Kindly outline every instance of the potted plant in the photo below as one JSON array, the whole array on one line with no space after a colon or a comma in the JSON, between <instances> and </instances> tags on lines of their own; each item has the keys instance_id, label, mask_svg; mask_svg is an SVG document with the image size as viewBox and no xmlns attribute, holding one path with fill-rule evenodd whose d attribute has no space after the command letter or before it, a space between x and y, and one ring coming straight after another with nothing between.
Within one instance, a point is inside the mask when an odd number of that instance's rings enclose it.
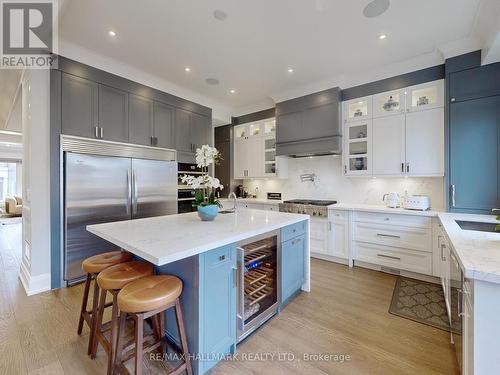
<instances>
[{"instance_id":1,"label":"potted plant","mask_svg":"<svg viewBox=\"0 0 500 375\"><path fill-rule=\"evenodd\" d=\"M220 203L215 197L215 188L223 189L223 187L218 179L209 175L207 170L211 164L217 165L221 159L219 151L215 148L208 145L204 145L196 150L196 163L199 168L201 168L202 174L198 176L184 175L181 178L182 182L196 190L193 206L197 206L198 215L202 221L213 221L218 213L218 208L222 207Z\"/></svg>"}]
</instances>

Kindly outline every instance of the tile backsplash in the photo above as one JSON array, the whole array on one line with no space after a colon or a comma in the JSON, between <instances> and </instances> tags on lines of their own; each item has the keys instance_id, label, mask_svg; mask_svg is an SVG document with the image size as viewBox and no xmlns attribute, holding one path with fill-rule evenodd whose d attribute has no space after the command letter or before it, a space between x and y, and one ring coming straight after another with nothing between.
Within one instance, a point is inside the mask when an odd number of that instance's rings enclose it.
<instances>
[{"instance_id":1,"label":"tile backsplash","mask_svg":"<svg viewBox=\"0 0 500 375\"><path fill-rule=\"evenodd\" d=\"M249 193L257 193L257 198L266 198L267 192L281 192L284 199L304 198L309 199L334 199L340 202L347 203L383 204L382 200L383 194L394 191L402 195L407 194L422 194L429 195L431 199L431 205L433 209L444 209L444 178L417 178L393 177L389 178L353 177L344 177L342 173L342 158L338 156L323 156L310 158L288 159L288 179L260 179L244 180L244 186ZM313 173L317 176L314 181L301 182L300 175Z\"/></svg>"}]
</instances>

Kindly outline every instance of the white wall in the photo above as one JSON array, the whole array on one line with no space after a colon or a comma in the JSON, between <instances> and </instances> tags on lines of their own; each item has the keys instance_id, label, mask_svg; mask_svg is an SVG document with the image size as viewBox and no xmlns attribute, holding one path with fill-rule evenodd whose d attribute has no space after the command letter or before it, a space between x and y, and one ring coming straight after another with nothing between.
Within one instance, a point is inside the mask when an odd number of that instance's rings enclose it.
<instances>
[{"instance_id":1,"label":"white wall","mask_svg":"<svg viewBox=\"0 0 500 375\"><path fill-rule=\"evenodd\" d=\"M431 204L434 209L444 209L444 178L392 178L346 177L342 176L342 160L340 156L323 156L319 157L294 159L288 159L288 178L283 180L277 179L244 180L244 185L249 193L255 193L255 188L258 187L258 198L265 198L267 192L281 192L284 199L306 198L313 199L334 199L340 202L349 203L383 204L382 195L388 192L395 191L404 196L405 190L410 194L428 194L431 198ZM316 173L316 182L300 182L300 175L304 173Z\"/></svg>"},{"instance_id":2,"label":"white wall","mask_svg":"<svg viewBox=\"0 0 500 375\"><path fill-rule=\"evenodd\" d=\"M23 161L23 253L20 277L28 295L34 294L50 289L50 257L49 172L49 111L50 107L49 96L50 87L48 70L34 70L25 72L22 83Z\"/></svg>"},{"instance_id":3,"label":"white wall","mask_svg":"<svg viewBox=\"0 0 500 375\"><path fill-rule=\"evenodd\" d=\"M22 132L22 95L18 94L15 100L13 105L12 110L6 124L5 130L20 132Z\"/></svg>"}]
</instances>

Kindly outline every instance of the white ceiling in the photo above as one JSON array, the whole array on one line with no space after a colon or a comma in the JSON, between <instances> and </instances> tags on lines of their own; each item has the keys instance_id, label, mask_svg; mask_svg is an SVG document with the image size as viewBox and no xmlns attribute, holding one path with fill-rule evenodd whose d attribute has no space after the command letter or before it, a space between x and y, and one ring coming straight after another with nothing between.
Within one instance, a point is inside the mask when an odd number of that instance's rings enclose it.
<instances>
[{"instance_id":1,"label":"white ceiling","mask_svg":"<svg viewBox=\"0 0 500 375\"><path fill-rule=\"evenodd\" d=\"M500 3L496 0L392 0L389 10L380 17L370 19L363 17L362 10L369 0L193 0L66 0L60 26L60 39L65 43L82 47L108 59L118 61L155 77L204 96L237 112L244 108L263 106L275 99L318 82L338 82L368 72L377 72L386 66L434 53L442 47L464 40L472 40L480 4L486 2ZM225 11L229 17L222 22L215 19L212 14L217 8ZM211 77L221 80L218 86L208 86L204 80ZM111 38L107 33L111 29L117 32L116 38ZM384 41L377 37L382 33L388 34ZM294 67L293 75L286 72L288 67ZM192 69L188 74L184 70L186 65ZM235 88L236 94L230 94L229 90Z\"/></svg>"}]
</instances>

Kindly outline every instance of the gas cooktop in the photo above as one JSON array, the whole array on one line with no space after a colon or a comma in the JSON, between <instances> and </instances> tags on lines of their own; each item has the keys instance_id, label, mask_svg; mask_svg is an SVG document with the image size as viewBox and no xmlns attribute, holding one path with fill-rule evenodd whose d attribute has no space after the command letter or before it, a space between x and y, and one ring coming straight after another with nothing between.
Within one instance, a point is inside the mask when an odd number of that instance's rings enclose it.
<instances>
[{"instance_id":1,"label":"gas cooktop","mask_svg":"<svg viewBox=\"0 0 500 375\"><path fill-rule=\"evenodd\" d=\"M338 201L320 200L308 200L296 199L292 200L288 200L283 202L283 203L292 204L311 205L322 206L327 206L338 203L336 202Z\"/></svg>"},{"instance_id":2,"label":"gas cooktop","mask_svg":"<svg viewBox=\"0 0 500 375\"><path fill-rule=\"evenodd\" d=\"M336 201L322 200L310 200L297 199L285 201L279 205L279 211L282 212L292 213L309 214L310 216L314 216L326 218L328 215L328 210L327 206L338 203Z\"/></svg>"}]
</instances>

